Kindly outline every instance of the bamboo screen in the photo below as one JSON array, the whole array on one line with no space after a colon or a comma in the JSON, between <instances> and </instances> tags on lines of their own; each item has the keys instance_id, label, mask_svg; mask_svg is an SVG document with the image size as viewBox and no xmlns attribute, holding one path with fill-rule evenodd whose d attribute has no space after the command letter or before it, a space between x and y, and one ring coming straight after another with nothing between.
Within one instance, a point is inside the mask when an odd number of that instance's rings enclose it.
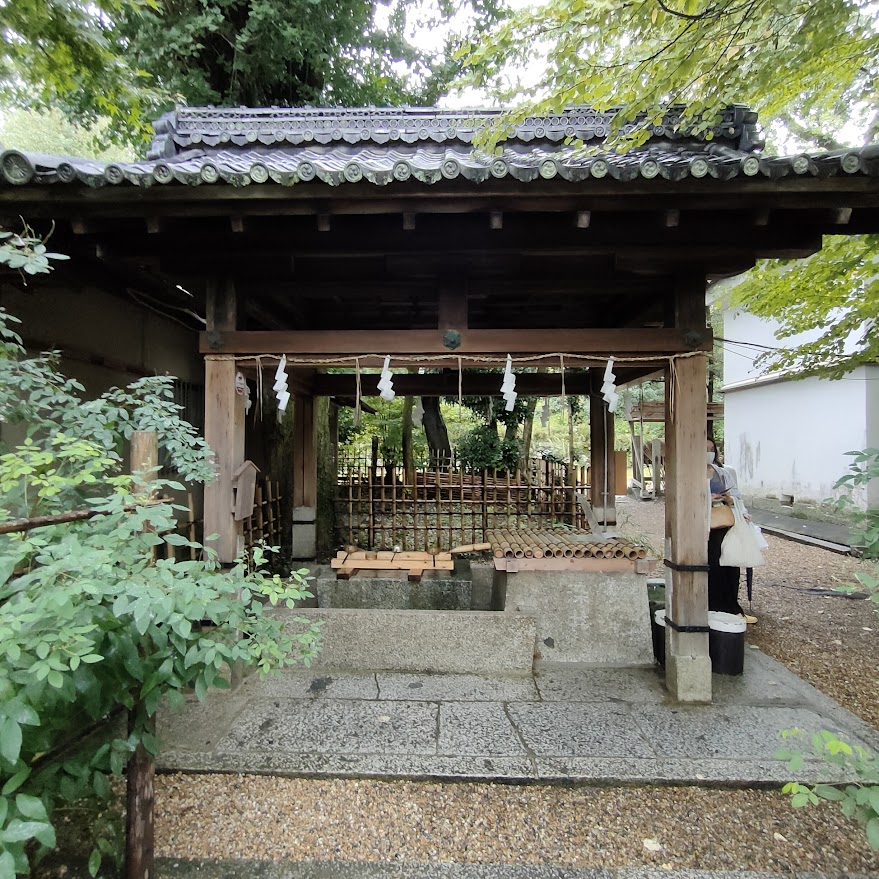
<instances>
[{"instance_id":1,"label":"bamboo screen","mask_svg":"<svg viewBox=\"0 0 879 879\"><path fill-rule=\"evenodd\" d=\"M434 547L446 550L458 545L482 542L486 532L501 528L519 529L544 528L560 523L576 527L587 527L575 494L585 490L585 469L551 461L533 460L523 473L514 474L494 470L467 474L460 468L416 471L407 481L401 468L367 460L342 462L336 501L337 524L340 542L366 549L425 550Z\"/></svg>"}]
</instances>

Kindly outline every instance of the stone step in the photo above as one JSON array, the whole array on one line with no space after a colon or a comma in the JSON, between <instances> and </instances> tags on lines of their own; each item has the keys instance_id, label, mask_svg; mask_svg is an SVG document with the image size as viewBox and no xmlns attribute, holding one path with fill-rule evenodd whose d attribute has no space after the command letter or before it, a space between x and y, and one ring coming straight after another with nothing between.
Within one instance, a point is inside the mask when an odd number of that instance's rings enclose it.
<instances>
[{"instance_id":1,"label":"stone step","mask_svg":"<svg viewBox=\"0 0 879 879\"><path fill-rule=\"evenodd\" d=\"M536 631L534 619L529 615L500 612L323 608L299 608L295 610L276 608L271 613L291 619L291 626L300 627L291 618L298 616L323 623L321 650L313 663L314 667L350 670L484 674L530 673L533 663Z\"/></svg>"}]
</instances>

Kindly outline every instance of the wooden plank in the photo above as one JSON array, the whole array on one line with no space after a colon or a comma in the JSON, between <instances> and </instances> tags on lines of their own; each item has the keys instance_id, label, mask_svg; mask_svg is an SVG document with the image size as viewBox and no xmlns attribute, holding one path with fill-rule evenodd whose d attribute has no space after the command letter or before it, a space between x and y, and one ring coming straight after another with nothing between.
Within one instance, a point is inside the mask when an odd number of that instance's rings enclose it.
<instances>
[{"instance_id":1,"label":"wooden plank","mask_svg":"<svg viewBox=\"0 0 879 879\"><path fill-rule=\"evenodd\" d=\"M420 582L423 574L423 568L409 568L407 577L410 582Z\"/></svg>"},{"instance_id":2,"label":"wooden plank","mask_svg":"<svg viewBox=\"0 0 879 879\"><path fill-rule=\"evenodd\" d=\"M371 358L366 366L379 364L386 355L421 356L428 354L451 354L444 344L442 335L433 330L334 330L330 331L242 331L199 334L201 353L248 354L287 354L291 357L310 355L357 355ZM713 342L708 335L696 344L685 339L686 333L678 328L663 328L515 330L462 330L460 344L453 355L482 354L512 355L564 352L568 354L605 355L664 355L711 349Z\"/></svg>"},{"instance_id":3,"label":"wooden plank","mask_svg":"<svg viewBox=\"0 0 879 879\"><path fill-rule=\"evenodd\" d=\"M333 570L345 567L352 567L367 570L405 570L412 566L418 559L400 559L390 560L368 559L349 559L345 560L331 559L331 566ZM454 567L454 561L437 561L434 565L436 569L452 571Z\"/></svg>"}]
</instances>

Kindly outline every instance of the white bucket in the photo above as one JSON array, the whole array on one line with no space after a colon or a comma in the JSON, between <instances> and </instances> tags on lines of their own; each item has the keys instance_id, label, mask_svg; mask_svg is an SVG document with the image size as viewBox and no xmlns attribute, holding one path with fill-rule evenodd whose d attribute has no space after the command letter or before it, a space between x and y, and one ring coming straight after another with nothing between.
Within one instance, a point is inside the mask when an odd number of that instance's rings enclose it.
<instances>
[{"instance_id":1,"label":"white bucket","mask_svg":"<svg viewBox=\"0 0 879 879\"><path fill-rule=\"evenodd\" d=\"M718 631L728 633L744 633L747 629L747 625L743 617L728 613L713 611L709 611L708 616L709 628Z\"/></svg>"}]
</instances>

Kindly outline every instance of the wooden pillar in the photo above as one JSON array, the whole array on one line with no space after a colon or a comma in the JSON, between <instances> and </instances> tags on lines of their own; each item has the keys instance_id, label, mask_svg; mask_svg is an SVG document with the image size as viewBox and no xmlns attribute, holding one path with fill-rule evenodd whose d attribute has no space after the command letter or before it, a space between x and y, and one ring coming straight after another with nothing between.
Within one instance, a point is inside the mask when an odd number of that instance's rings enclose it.
<instances>
[{"instance_id":1,"label":"wooden pillar","mask_svg":"<svg viewBox=\"0 0 879 879\"><path fill-rule=\"evenodd\" d=\"M234 360L211 360L209 354L206 358L205 394L205 439L216 455L217 478L204 487L204 536L219 535L215 540L205 540L205 545L216 550L221 563L230 564L243 552L242 522L236 522L233 515L232 475L244 460L244 396L237 393L235 385L236 365ZM209 282L207 292L207 333L237 330L237 305L234 285L231 280Z\"/></svg>"},{"instance_id":2,"label":"wooden pillar","mask_svg":"<svg viewBox=\"0 0 879 879\"><path fill-rule=\"evenodd\" d=\"M599 523L616 524L616 509L615 505L616 485L614 459L614 415L610 413L607 404L602 396L594 392L595 384L590 395L590 465L591 469L590 500ZM595 381L595 371L593 371L593 381Z\"/></svg>"},{"instance_id":3,"label":"wooden pillar","mask_svg":"<svg viewBox=\"0 0 879 879\"><path fill-rule=\"evenodd\" d=\"M666 556L671 568L670 586L666 598L667 613L666 682L673 697L681 702L709 702L711 698L711 666L708 649L707 543L708 539L706 463L706 354L677 359L666 375Z\"/></svg>"},{"instance_id":4,"label":"wooden pillar","mask_svg":"<svg viewBox=\"0 0 879 879\"><path fill-rule=\"evenodd\" d=\"M294 397L293 481L292 542L292 555L294 559L314 559L316 552L317 477L316 400L313 396L298 396Z\"/></svg>"}]
</instances>

